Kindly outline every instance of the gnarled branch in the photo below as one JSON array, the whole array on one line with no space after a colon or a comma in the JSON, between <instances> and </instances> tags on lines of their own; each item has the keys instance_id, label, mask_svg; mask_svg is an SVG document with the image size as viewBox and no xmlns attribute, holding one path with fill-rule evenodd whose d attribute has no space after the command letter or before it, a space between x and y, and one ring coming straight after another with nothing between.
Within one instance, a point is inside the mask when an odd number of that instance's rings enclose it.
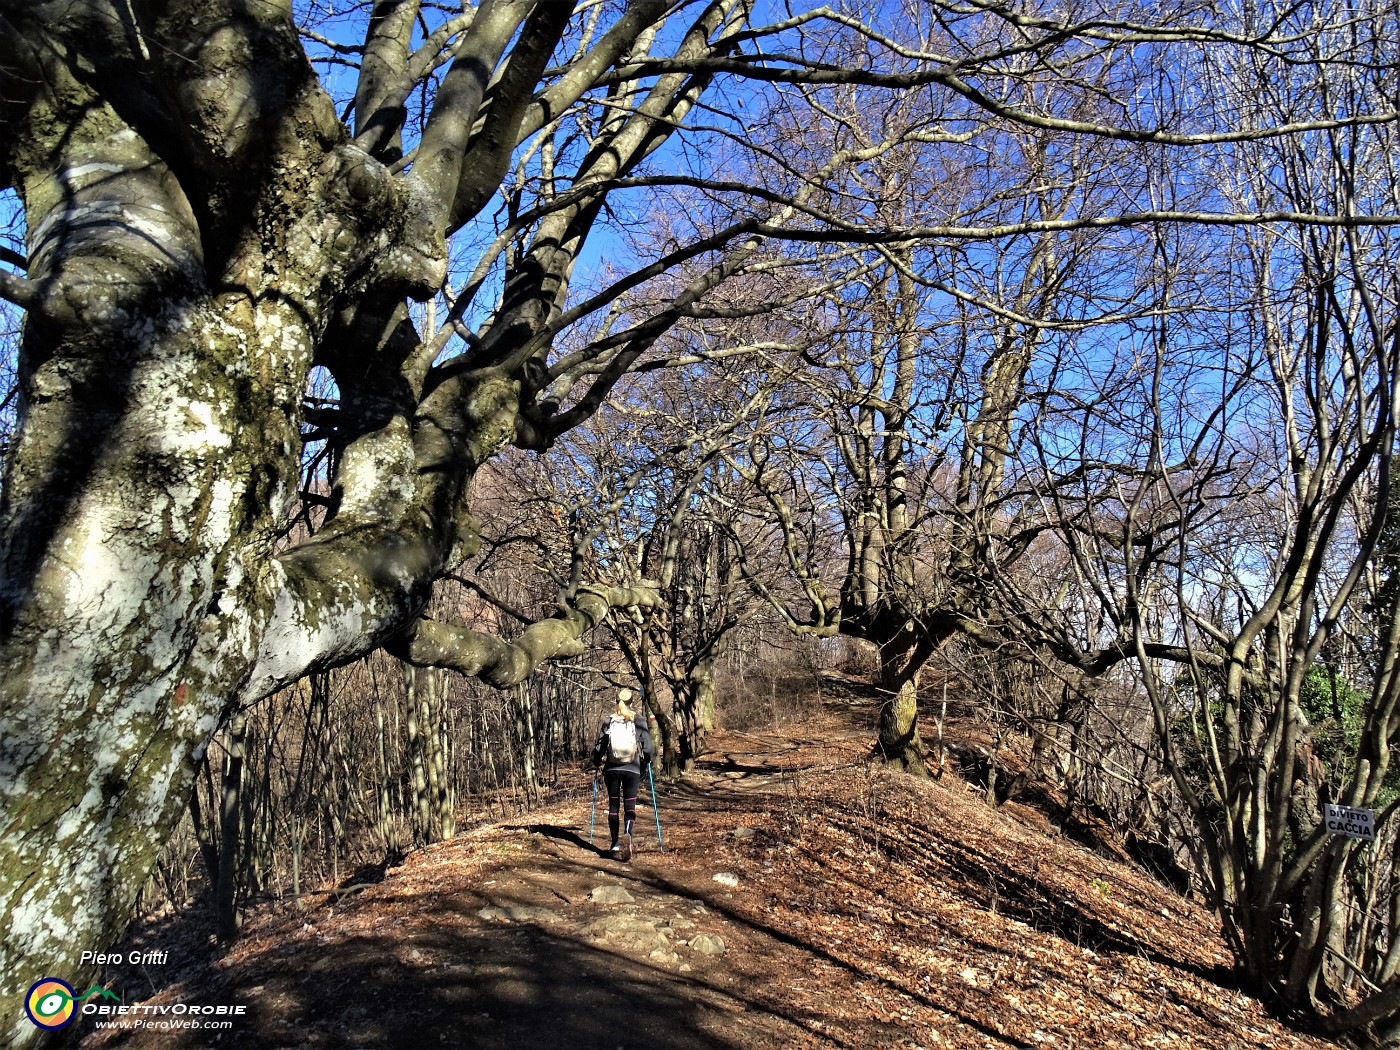
<instances>
[{"instance_id":1,"label":"gnarled branch","mask_svg":"<svg viewBox=\"0 0 1400 1050\"><path fill-rule=\"evenodd\" d=\"M418 620L385 647L390 653L415 666L445 667L480 679L500 689L523 681L541 662L558 657L579 655L584 650L580 640L615 608L653 608L661 602L657 585L649 580L632 585L611 587L599 585L581 587L572 605L564 605L551 617L532 623L515 641L506 641L494 635L424 618Z\"/></svg>"}]
</instances>

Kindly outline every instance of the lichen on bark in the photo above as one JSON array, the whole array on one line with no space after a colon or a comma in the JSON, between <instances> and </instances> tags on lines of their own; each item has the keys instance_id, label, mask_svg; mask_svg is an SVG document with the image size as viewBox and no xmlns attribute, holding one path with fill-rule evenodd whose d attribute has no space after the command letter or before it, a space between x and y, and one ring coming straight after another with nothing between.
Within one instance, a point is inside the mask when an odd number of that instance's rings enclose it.
<instances>
[{"instance_id":1,"label":"lichen on bark","mask_svg":"<svg viewBox=\"0 0 1400 1050\"><path fill-rule=\"evenodd\" d=\"M582 586L571 604L562 605L554 615L529 625L516 640L508 641L497 636L423 618L414 622L387 646L390 652L413 665L448 668L502 688L520 683L543 661L582 652L581 639L614 608L651 608L661 600L655 584L645 581L631 586Z\"/></svg>"}]
</instances>

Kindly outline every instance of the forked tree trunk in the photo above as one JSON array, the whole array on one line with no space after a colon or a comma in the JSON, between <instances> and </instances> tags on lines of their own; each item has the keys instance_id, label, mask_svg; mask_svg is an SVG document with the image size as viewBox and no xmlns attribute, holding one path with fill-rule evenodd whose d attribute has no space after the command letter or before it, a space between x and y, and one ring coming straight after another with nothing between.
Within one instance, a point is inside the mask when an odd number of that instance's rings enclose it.
<instances>
[{"instance_id":1,"label":"forked tree trunk","mask_svg":"<svg viewBox=\"0 0 1400 1050\"><path fill-rule=\"evenodd\" d=\"M695 666L687 677L672 681L678 730L677 748L680 770L689 771L704 752L707 736L715 726L715 690L712 661Z\"/></svg>"},{"instance_id":2,"label":"forked tree trunk","mask_svg":"<svg viewBox=\"0 0 1400 1050\"><path fill-rule=\"evenodd\" d=\"M880 660L879 675L882 694L875 754L887 764L916 776L925 777L930 775L926 755L918 733L918 679L927 656L926 648L905 636L879 647Z\"/></svg>"}]
</instances>

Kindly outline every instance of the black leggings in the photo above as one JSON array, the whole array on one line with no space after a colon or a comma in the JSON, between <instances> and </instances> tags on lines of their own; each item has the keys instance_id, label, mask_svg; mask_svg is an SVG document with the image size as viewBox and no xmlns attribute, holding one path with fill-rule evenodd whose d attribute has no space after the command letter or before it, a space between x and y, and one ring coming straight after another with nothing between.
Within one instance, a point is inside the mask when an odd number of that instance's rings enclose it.
<instances>
[{"instance_id":1,"label":"black leggings","mask_svg":"<svg viewBox=\"0 0 1400 1050\"><path fill-rule=\"evenodd\" d=\"M619 838L619 803L622 802L622 814L625 820L625 832L631 835L636 813L636 805L641 776L639 772L622 768L604 770L604 779L607 787L609 799L609 826L612 842L616 844Z\"/></svg>"}]
</instances>

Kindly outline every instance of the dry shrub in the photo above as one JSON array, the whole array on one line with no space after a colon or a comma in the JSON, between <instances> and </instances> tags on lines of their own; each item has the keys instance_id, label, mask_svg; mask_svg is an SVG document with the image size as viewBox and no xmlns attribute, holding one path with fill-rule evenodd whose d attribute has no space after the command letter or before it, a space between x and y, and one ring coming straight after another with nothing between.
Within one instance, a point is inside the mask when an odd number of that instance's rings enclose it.
<instances>
[{"instance_id":1,"label":"dry shrub","mask_svg":"<svg viewBox=\"0 0 1400 1050\"><path fill-rule=\"evenodd\" d=\"M721 670L716 677L716 703L718 720L723 727L743 731L766 729L802 722L819 711L821 703L821 680L816 669L795 661L765 659L751 664L740 670Z\"/></svg>"}]
</instances>

